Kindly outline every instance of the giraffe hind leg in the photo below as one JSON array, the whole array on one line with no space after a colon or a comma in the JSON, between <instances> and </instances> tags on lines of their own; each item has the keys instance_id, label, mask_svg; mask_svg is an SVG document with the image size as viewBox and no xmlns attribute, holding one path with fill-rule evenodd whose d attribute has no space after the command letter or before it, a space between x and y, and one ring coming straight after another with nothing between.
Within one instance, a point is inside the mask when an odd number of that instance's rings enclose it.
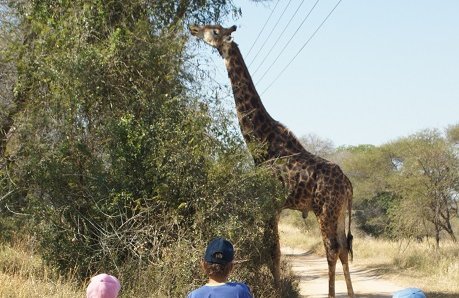
<instances>
[{"instance_id":1,"label":"giraffe hind leg","mask_svg":"<svg viewBox=\"0 0 459 298\"><path fill-rule=\"evenodd\" d=\"M320 219L319 223L321 227L321 231L328 265L329 285L328 297L330 298L335 297L335 285L336 263L339 257L340 245L339 240L337 237L337 224L336 220L326 220Z\"/></svg>"},{"instance_id":2,"label":"giraffe hind leg","mask_svg":"<svg viewBox=\"0 0 459 298\"><path fill-rule=\"evenodd\" d=\"M337 239L328 239L323 242L328 242L325 246L327 261L328 265L329 283L329 290L328 297L330 298L334 298L335 296L335 282L336 268L336 264L338 257L338 244L336 240Z\"/></svg>"},{"instance_id":3,"label":"giraffe hind leg","mask_svg":"<svg viewBox=\"0 0 459 298\"><path fill-rule=\"evenodd\" d=\"M338 228L339 246L340 244L339 257L342 264L344 276L346 284L348 295L350 297L354 297L354 293L351 280L349 264L349 254L351 253L352 243L352 236L349 231L348 237L346 237L345 230L345 217L343 213L339 219Z\"/></svg>"},{"instance_id":4,"label":"giraffe hind leg","mask_svg":"<svg viewBox=\"0 0 459 298\"><path fill-rule=\"evenodd\" d=\"M347 288L348 296L350 297L354 297L354 293L351 280L350 273L348 258L349 254L348 253L348 249L342 249L339 256L340 260L342 264L343 270L344 275Z\"/></svg>"}]
</instances>

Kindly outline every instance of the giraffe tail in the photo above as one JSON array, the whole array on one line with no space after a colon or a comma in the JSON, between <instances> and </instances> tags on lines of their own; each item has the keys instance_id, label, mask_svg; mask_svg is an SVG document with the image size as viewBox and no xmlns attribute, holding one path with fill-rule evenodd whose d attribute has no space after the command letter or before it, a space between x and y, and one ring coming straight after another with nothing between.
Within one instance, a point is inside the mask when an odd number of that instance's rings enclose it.
<instances>
[{"instance_id":1,"label":"giraffe tail","mask_svg":"<svg viewBox=\"0 0 459 298\"><path fill-rule=\"evenodd\" d=\"M348 252L350 256L350 260L352 263L353 259L353 247L352 249L353 236L351 233L351 226L352 208L352 198L353 196L351 191L351 195L348 198L348 217L349 215L348 225L347 244Z\"/></svg>"},{"instance_id":2,"label":"giraffe tail","mask_svg":"<svg viewBox=\"0 0 459 298\"><path fill-rule=\"evenodd\" d=\"M352 263L353 259L353 250L352 246L353 236L349 230L347 237L347 241L348 251L350 256L350 260Z\"/></svg>"}]
</instances>

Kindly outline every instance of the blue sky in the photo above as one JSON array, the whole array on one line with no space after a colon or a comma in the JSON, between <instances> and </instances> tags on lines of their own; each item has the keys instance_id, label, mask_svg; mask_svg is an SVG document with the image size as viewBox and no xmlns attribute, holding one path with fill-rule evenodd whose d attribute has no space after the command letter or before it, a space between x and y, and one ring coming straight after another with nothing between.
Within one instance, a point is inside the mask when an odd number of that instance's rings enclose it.
<instances>
[{"instance_id":1,"label":"blue sky","mask_svg":"<svg viewBox=\"0 0 459 298\"><path fill-rule=\"evenodd\" d=\"M443 129L450 125L459 123L459 0L343 0L323 26L282 75L261 97L270 115L291 129L298 137L311 133L332 141L336 146L366 144L379 145L427 128ZM235 24L239 27L233 35L241 50L252 73L259 67L253 75L258 90L261 94L304 44L338 1L334 0L321 0L285 51L264 78L259 82L260 77L271 64L317 0L305 0L299 12L273 49L273 44L302 0L292 0L283 17L260 51L261 46L287 4L287 0L280 1L264 31L260 32L277 0L261 3L244 0L236 0L236 4L242 8L242 17L222 24L228 26ZM223 63L216 52L208 52L216 68L216 79L221 82L228 83ZM248 56L249 50L259 34L261 36ZM264 64L260 66L263 57L267 57Z\"/></svg>"}]
</instances>

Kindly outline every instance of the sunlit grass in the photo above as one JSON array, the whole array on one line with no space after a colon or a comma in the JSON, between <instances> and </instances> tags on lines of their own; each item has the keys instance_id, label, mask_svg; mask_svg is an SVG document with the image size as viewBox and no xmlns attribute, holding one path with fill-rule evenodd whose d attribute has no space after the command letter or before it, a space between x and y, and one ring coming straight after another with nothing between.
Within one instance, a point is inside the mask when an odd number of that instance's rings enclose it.
<instances>
[{"instance_id":1,"label":"sunlit grass","mask_svg":"<svg viewBox=\"0 0 459 298\"><path fill-rule=\"evenodd\" d=\"M281 246L290 247L306 251L311 251L319 255L324 255L324 249L322 240L315 217L312 213L304 220L299 212L290 210L284 210L281 215L279 226L279 230Z\"/></svg>"},{"instance_id":2,"label":"sunlit grass","mask_svg":"<svg viewBox=\"0 0 459 298\"><path fill-rule=\"evenodd\" d=\"M445 239L440 242L440 250L435 250L435 244L432 240L420 242L410 241L394 241L378 239L366 236L353 228L354 239L353 244L354 260L351 266L370 268L381 274L387 279L391 279L403 286L412 287L418 287L429 293L438 293L459 294L459 244ZM317 254L324 255L324 251L321 238L314 215L310 215L305 225L300 213L292 211L283 212L279 226L281 243L284 246L294 247L307 251L312 251Z\"/></svg>"},{"instance_id":3,"label":"sunlit grass","mask_svg":"<svg viewBox=\"0 0 459 298\"><path fill-rule=\"evenodd\" d=\"M450 241L442 240L440 249L436 251L433 241L420 243L416 242L400 242L376 239L362 235L354 227L354 261L351 266L373 269L386 279L391 279L402 286L422 288L426 293L438 293L429 296L438 297L446 293L452 297L459 296L459 244ZM85 297L85 289L80 285L75 284L71 278L62 278L45 265L33 249L33 243L23 241L16 243L13 247L0 244L0 297L22 298L31 297ZM282 215L279 227L282 245L291 247L304 251L312 251L317 254L324 255L324 251L322 241L314 215L310 214L305 223L299 212L287 211Z\"/></svg>"},{"instance_id":4,"label":"sunlit grass","mask_svg":"<svg viewBox=\"0 0 459 298\"><path fill-rule=\"evenodd\" d=\"M64 280L60 280L56 281L50 278L38 279L32 277L26 278L16 275L0 272L0 297L24 298L35 297L85 297L85 293L83 289L79 290Z\"/></svg>"},{"instance_id":5,"label":"sunlit grass","mask_svg":"<svg viewBox=\"0 0 459 298\"><path fill-rule=\"evenodd\" d=\"M449 240L443 240L439 250L435 250L434 244L427 242L400 242L367 238L360 240L357 238L354 242L355 265L370 267L375 269L379 269L384 275L408 286L416 286L421 288L428 292L436 292L455 293L459 295L459 245Z\"/></svg>"},{"instance_id":6,"label":"sunlit grass","mask_svg":"<svg viewBox=\"0 0 459 298\"><path fill-rule=\"evenodd\" d=\"M56 273L49 269L31 249L31 245L24 240L13 247L4 245L0 246L0 297L22 298L37 297L84 297L85 293L84 289L80 288L68 280L58 276Z\"/></svg>"}]
</instances>

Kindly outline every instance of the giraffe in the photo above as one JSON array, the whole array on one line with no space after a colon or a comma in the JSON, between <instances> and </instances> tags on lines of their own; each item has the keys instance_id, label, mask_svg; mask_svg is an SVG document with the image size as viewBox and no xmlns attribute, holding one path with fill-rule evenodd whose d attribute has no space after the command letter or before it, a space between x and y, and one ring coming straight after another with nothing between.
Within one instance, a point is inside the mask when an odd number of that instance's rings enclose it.
<instances>
[{"instance_id":1,"label":"giraffe","mask_svg":"<svg viewBox=\"0 0 459 298\"><path fill-rule=\"evenodd\" d=\"M288 195L281 209L287 208L301 211L305 218L310 210L315 214L319 225L326 253L329 275L329 297L335 297L335 273L336 263L339 257L342 264L349 297L354 297L349 268L349 255L352 259L351 211L353 190L351 182L342 171L339 166L307 151L290 130L269 115L260 99L237 44L233 40L231 34L236 30L236 26L225 28L219 25L210 25L198 26L192 25L189 29L192 35L217 49L224 60L232 87L241 132L247 144L255 143L262 145L262 152L251 152L256 165L268 165L273 169L274 173L288 190ZM270 223L276 238L276 243L272 253L273 260L271 269L275 283L279 285L280 277L280 247L278 235L278 223L280 211L278 210ZM348 232L346 237L345 216L347 209L349 213Z\"/></svg>"}]
</instances>

